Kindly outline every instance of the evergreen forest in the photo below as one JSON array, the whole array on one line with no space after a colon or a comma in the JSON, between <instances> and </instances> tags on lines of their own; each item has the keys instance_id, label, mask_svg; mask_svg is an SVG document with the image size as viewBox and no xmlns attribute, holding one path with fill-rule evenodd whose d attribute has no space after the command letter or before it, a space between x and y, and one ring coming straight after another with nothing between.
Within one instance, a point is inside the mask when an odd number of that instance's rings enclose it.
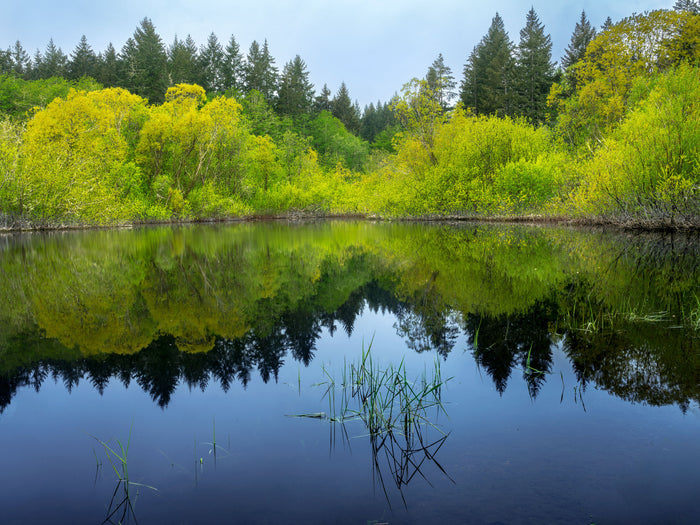
<instances>
[{"instance_id":1,"label":"evergreen forest","mask_svg":"<svg viewBox=\"0 0 700 525\"><path fill-rule=\"evenodd\" d=\"M278 66L267 42L252 41L246 53L234 36L223 42L213 33L199 47L190 35L166 45L149 18L144 18L119 51L111 44L97 53L83 36L69 55L51 41L31 57L19 41L0 51L0 229L51 228L281 216L356 216L399 218L529 218L603 223L650 228L700 227L700 4L695 0L678 0L673 9L650 11L594 27L582 11L563 57L552 57L552 39L532 7L516 39L511 39L498 12L474 50L466 50L462 75L451 70L440 53L421 78L409 79L392 99L361 108L344 82L336 91L312 85L307 65L300 56Z\"/></svg>"}]
</instances>

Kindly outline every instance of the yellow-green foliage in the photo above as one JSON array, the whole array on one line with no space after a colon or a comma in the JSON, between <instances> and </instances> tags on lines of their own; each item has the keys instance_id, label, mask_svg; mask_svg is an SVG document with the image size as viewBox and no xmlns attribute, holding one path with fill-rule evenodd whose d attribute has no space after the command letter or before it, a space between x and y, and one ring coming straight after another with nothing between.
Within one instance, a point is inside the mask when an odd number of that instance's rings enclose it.
<instances>
[{"instance_id":1,"label":"yellow-green foliage","mask_svg":"<svg viewBox=\"0 0 700 525\"><path fill-rule=\"evenodd\" d=\"M100 223L129 218L132 212L126 204L127 197L140 186L140 172L127 163L129 156L129 136L142 118L145 108L145 100L122 89L107 89L93 92L71 91L66 99L57 98L27 124L21 149L21 167L17 176L12 206L20 216L26 215L41 223L74 222Z\"/></svg>"},{"instance_id":2,"label":"yellow-green foliage","mask_svg":"<svg viewBox=\"0 0 700 525\"><path fill-rule=\"evenodd\" d=\"M537 205L556 195L561 178L556 163L546 159L552 149L550 132L545 128L535 128L523 120L475 115L456 109L447 123L436 126L431 148L415 135L406 136L397 148L396 175L386 177L387 184L395 191L388 192L385 208L402 212L426 214L507 212Z\"/></svg>"},{"instance_id":3,"label":"yellow-green foliage","mask_svg":"<svg viewBox=\"0 0 700 525\"><path fill-rule=\"evenodd\" d=\"M658 10L641 14L636 14L626 18L599 34L588 46L584 59L573 67L578 91L572 95L555 83L550 94L550 103L559 106L559 116L558 131L572 146L578 146L590 141L595 148L607 132L621 122L628 108L628 99L636 78L662 72L682 61L696 63L700 56L700 16L684 11ZM571 95L566 99L560 99L564 94Z\"/></svg>"},{"instance_id":4,"label":"yellow-green foliage","mask_svg":"<svg viewBox=\"0 0 700 525\"><path fill-rule=\"evenodd\" d=\"M208 103L203 89L197 85L180 84L167 90L165 103L160 106L151 108L148 121L143 126L136 149L136 158L145 175L146 190L156 205L162 206L174 215L187 216L191 210L197 214L219 216L224 212L237 210L241 206L226 198L239 195L243 188L244 167L240 156L251 138L240 122L241 107L235 100L219 97ZM203 192L216 201L211 206L202 201ZM189 206L187 200L196 188L201 188L193 196L194 210Z\"/></svg>"},{"instance_id":5,"label":"yellow-green foliage","mask_svg":"<svg viewBox=\"0 0 700 525\"><path fill-rule=\"evenodd\" d=\"M647 98L638 105L604 144L587 167L585 180L574 202L581 212L589 214L615 214L625 218L646 219L671 223L693 221L700 211L698 183L700 183L700 69L683 64L677 69L660 78Z\"/></svg>"},{"instance_id":6,"label":"yellow-green foliage","mask_svg":"<svg viewBox=\"0 0 700 525\"><path fill-rule=\"evenodd\" d=\"M10 204L16 191L17 173L17 165L19 150L22 138L23 126L13 123L6 119L0 119L0 214L4 213L8 214L13 211Z\"/></svg>"}]
</instances>

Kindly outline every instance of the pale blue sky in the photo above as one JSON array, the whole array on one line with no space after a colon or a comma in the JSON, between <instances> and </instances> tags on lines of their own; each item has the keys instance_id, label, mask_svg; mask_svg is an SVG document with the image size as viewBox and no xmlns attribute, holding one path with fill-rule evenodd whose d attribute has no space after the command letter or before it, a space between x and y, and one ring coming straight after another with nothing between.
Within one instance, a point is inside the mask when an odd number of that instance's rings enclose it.
<instances>
[{"instance_id":1,"label":"pale blue sky","mask_svg":"<svg viewBox=\"0 0 700 525\"><path fill-rule=\"evenodd\" d=\"M470 52L486 32L495 13L499 12L513 41L517 43L528 10L533 6L553 39L553 59L560 59L583 8L592 23L599 27L608 15L615 21L635 12L672 7L674 0L526 0L474 0L254 0L250 1L198 0L126 0L105 2L101 0L1 0L0 46L5 49L18 39L32 55L37 48L43 51L50 38L69 55L84 33L95 52L103 51L110 41L118 52L144 16L150 17L167 47L176 35L183 38L190 33L198 45L204 44L212 30L224 44L234 35L245 55L252 40L262 42L266 37L278 68L297 54L305 60L317 92L325 82L334 93L344 79L352 95L362 106L380 99L385 102L412 77L424 76L430 64L441 52L459 82L462 77L462 69Z\"/></svg>"}]
</instances>

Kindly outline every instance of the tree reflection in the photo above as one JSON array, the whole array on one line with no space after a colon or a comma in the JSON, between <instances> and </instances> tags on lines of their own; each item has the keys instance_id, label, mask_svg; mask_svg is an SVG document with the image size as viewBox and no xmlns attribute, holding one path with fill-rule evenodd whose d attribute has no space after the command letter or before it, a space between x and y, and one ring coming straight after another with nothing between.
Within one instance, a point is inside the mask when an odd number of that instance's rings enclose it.
<instances>
[{"instance_id":1,"label":"tree reflection","mask_svg":"<svg viewBox=\"0 0 700 525\"><path fill-rule=\"evenodd\" d=\"M528 312L518 315L491 316L471 314L466 316L464 326L476 361L491 377L497 390L501 395L505 392L511 373L515 367L519 367L525 372L524 376L530 396L535 398L546 378L546 374L551 371L553 354L552 350L553 336L549 329L549 321L553 315L552 310L556 307L550 302L537 304ZM534 370L539 373L527 373Z\"/></svg>"},{"instance_id":2,"label":"tree reflection","mask_svg":"<svg viewBox=\"0 0 700 525\"><path fill-rule=\"evenodd\" d=\"M592 383L630 401L685 406L700 398L700 366L699 237L692 235L632 235L509 226L426 226L387 224L326 223L312 227L289 228L274 224L225 228L157 228L131 232L93 232L73 235L25 237L5 243L0 270L0 409L7 407L20 387L38 389L50 377L70 391L85 380L102 395L111 381L139 385L160 407L167 407L178 384L203 390L215 382L227 391L237 382L245 388L257 374L264 382L277 381L282 366L293 360L307 367L315 357L320 336L354 335L358 319L369 311L393 316L394 328L410 350L451 356L464 333L477 361L502 395L520 369L531 397L537 398L552 369L553 346L561 344L582 387Z\"/></svg>"}]
</instances>

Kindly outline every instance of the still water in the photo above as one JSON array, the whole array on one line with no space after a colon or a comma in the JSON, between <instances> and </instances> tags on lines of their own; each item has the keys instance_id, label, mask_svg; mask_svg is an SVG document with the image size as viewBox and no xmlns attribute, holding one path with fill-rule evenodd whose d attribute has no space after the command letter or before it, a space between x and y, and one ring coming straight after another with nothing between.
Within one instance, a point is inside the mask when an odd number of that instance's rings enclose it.
<instances>
[{"instance_id":1,"label":"still water","mask_svg":"<svg viewBox=\"0 0 700 525\"><path fill-rule=\"evenodd\" d=\"M525 226L380 224L363 222L319 222L298 224L269 223L0 236L0 506L2 523L621 523L700 523L700 239L690 236L659 236ZM389 426L373 426L354 383L364 360L373 377L385 380L376 389L380 417L395 419ZM403 407L387 401L399 383L412 393Z\"/></svg>"}]
</instances>

